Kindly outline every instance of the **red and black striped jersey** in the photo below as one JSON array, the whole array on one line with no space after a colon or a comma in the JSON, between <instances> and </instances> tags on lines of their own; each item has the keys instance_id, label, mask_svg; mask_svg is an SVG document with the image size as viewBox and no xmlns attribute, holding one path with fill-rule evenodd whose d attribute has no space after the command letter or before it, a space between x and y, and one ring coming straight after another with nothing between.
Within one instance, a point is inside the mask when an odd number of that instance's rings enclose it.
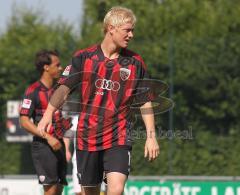
<instances>
[{"instance_id":1,"label":"red and black striped jersey","mask_svg":"<svg viewBox=\"0 0 240 195\"><path fill-rule=\"evenodd\" d=\"M54 91L53 88L48 89L41 81L37 81L28 87L25 92L20 111L20 116L28 116L29 118L33 119L34 124L38 125L38 123L41 119L48 105L49 100ZM63 118L62 119L62 114L58 109L54 114L53 121L53 125L49 133L54 136L58 138L62 138L64 131L70 128L71 127L71 123L70 121Z\"/></svg>"},{"instance_id":2,"label":"red and black striped jersey","mask_svg":"<svg viewBox=\"0 0 240 195\"><path fill-rule=\"evenodd\" d=\"M147 77L146 68L145 63L139 55L127 49L122 49L117 59L109 59L104 56L100 45L95 45L91 47L83 50L77 51L72 59L71 64L66 67L59 81L60 84L65 85L71 89L71 90L78 91L80 98L78 104L80 110L77 129L77 145L79 150L95 151L102 150L118 145L132 145L131 128L131 119L130 107L134 98L138 98L141 96L137 89L140 81ZM141 97L141 105L151 100L151 96L147 95Z\"/></svg>"}]
</instances>

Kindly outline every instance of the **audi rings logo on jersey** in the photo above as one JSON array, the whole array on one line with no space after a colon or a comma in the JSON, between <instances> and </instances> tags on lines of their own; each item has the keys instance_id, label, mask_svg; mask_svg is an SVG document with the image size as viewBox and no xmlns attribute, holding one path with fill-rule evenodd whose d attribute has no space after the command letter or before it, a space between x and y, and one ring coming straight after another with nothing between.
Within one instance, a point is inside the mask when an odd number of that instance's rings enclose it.
<instances>
[{"instance_id":1,"label":"audi rings logo on jersey","mask_svg":"<svg viewBox=\"0 0 240 195\"><path fill-rule=\"evenodd\" d=\"M119 82L115 81L113 81L105 79L100 79L96 80L95 84L96 88L100 89L104 89L108 90L117 91L120 89L120 85Z\"/></svg>"}]
</instances>

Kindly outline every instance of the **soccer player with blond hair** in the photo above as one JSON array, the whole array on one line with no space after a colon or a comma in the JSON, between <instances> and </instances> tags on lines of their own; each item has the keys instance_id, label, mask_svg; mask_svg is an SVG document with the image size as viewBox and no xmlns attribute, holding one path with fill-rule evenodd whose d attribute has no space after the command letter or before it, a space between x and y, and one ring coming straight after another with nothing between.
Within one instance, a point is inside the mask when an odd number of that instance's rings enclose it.
<instances>
[{"instance_id":1,"label":"soccer player with blond hair","mask_svg":"<svg viewBox=\"0 0 240 195\"><path fill-rule=\"evenodd\" d=\"M59 81L60 86L55 92L52 97L43 118L37 127L40 132L48 131L50 125L53 112L63 104L70 91L74 90L78 92L80 96L79 104L79 114L77 130L77 148L76 153L79 182L83 188L82 193L88 195L99 194L100 186L104 173L108 182L107 194L114 195L119 195L123 193L125 183L129 174L132 142L131 114L131 105L139 106L146 129L145 157L154 160L159 154L159 146L156 138L154 116L152 108L152 104L153 96L149 93L142 93L139 87L142 81L148 77L145 64L140 55L126 48L134 36L134 30L136 18L132 10L122 7L114 7L109 10L105 16L103 24L104 38L101 43L76 52L71 63L64 71L62 77Z\"/></svg>"}]
</instances>

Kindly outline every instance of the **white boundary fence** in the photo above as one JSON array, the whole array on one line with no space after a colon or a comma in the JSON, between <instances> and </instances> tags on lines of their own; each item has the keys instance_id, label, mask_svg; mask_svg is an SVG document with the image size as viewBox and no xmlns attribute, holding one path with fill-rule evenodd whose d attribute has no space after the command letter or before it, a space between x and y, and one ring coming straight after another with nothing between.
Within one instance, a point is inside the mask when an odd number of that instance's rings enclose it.
<instances>
[{"instance_id":1,"label":"white boundary fence","mask_svg":"<svg viewBox=\"0 0 240 195\"><path fill-rule=\"evenodd\" d=\"M124 194L127 195L240 195L240 176L232 177L234 176L129 176L129 178L125 188ZM43 194L42 187L38 183L37 179L35 175L0 175L0 195L39 195ZM69 185L64 190L63 195L73 195L72 187L72 183L71 176L68 176Z\"/></svg>"}]
</instances>

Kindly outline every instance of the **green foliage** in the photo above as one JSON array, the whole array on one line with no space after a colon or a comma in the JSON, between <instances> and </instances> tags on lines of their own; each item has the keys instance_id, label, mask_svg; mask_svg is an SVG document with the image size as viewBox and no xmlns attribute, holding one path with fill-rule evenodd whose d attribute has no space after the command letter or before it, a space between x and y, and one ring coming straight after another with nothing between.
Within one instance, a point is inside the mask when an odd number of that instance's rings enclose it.
<instances>
[{"instance_id":1,"label":"green foliage","mask_svg":"<svg viewBox=\"0 0 240 195\"><path fill-rule=\"evenodd\" d=\"M59 20L53 22L49 24L45 23L41 12L28 10L16 9L8 25L6 32L0 36L0 64L1 62L0 71L0 115L1 117L0 122L1 130L0 137L4 138L5 126L6 101L15 99L17 100L21 99L25 89L28 85L39 78L39 75L35 68L34 62L35 54L38 51L42 49L57 49L59 52L63 68L67 65L76 46L77 38L73 33L71 26ZM0 141L1 148L0 169L0 173L28 173L23 171L26 168L32 167L23 164L24 160L21 155L26 155L25 150L23 145L5 143L5 141ZM30 152L27 159L28 159L30 155Z\"/></svg>"},{"instance_id":2,"label":"green foliage","mask_svg":"<svg viewBox=\"0 0 240 195\"><path fill-rule=\"evenodd\" d=\"M41 13L28 11L15 13L10 21L7 32L0 36L0 95L1 128L4 120L5 103L7 99L19 98L27 85L38 77L33 65L34 53L41 48L58 49L62 55L62 61L65 65L76 48L83 48L95 43L99 43L103 37L102 28L102 20L107 10L113 6L122 5L132 9L137 17L134 40L130 43L130 48L143 56L152 77L162 80L171 84L169 75L170 67L173 72L174 94L173 99L176 105L173 111L174 121L173 132L181 132L192 130L192 139L175 136L171 139L159 139L161 148L161 155L155 162L149 163L143 159L144 139L137 139L134 146L132 163L133 167L132 175L162 175L166 174L183 175L237 175L240 170L238 153L240 149L238 138L240 131L239 113L240 104L238 100L240 96L240 82L239 78L240 72L240 37L239 33L240 27L240 3L236 0L177 0L130 0L126 1L120 0L87 0L85 7L85 16L80 40L71 33L71 27L60 21L55 21L51 24L45 24ZM162 128L168 130L168 113L156 116L156 126L158 130ZM19 156L19 147L9 145L9 149L14 150L13 155ZM6 160L6 155L0 163L0 170ZM11 172L17 171L19 166L17 165Z\"/></svg>"},{"instance_id":3,"label":"green foliage","mask_svg":"<svg viewBox=\"0 0 240 195\"><path fill-rule=\"evenodd\" d=\"M67 64L66 63L70 58L71 54L75 47L75 41L71 32L71 27L65 24L57 22L52 24L45 24L41 18L37 14L30 11L29 9L24 12L20 12L21 16L17 11L13 16L6 33L1 36L0 41L0 53L1 67L0 71L1 79L1 97L1 101L13 98L19 98L19 95L22 94L24 88L31 82L39 77L35 70L34 63L35 53L41 49L56 49L60 52L63 64ZM19 81L21 81L21 85L19 85Z\"/></svg>"},{"instance_id":4,"label":"green foliage","mask_svg":"<svg viewBox=\"0 0 240 195\"><path fill-rule=\"evenodd\" d=\"M113 6L120 5L125 6L133 10L137 17L137 24L135 28L135 36L130 48L142 55L152 76L164 81L169 82L170 61L173 65L174 97L175 106L174 111L174 131L178 129L183 130L191 126L193 133L193 140L173 139L161 139L161 145L162 151L159 159L149 165L143 158L144 140L136 140L133 153L133 175L160 175L164 174L199 175L236 175L240 168L235 162L238 158L235 153L239 150L239 144L235 144L240 131L239 114L239 90L240 86L239 81L240 69L239 65L240 39L239 31L240 23L240 3L236 0L227 1L221 0L212 1L208 0L199 1L195 0L153 0L149 1L145 0L136 1L108 0L99 1L89 0L86 4L86 14L83 33L83 40L100 41L102 36L100 29L103 17L107 10ZM168 127L168 122L167 114L156 116L157 127ZM226 166L230 167L224 170Z\"/></svg>"},{"instance_id":5,"label":"green foliage","mask_svg":"<svg viewBox=\"0 0 240 195\"><path fill-rule=\"evenodd\" d=\"M19 151L20 151L20 145L16 144L11 144L2 139L0 139L1 154L0 161L0 173L1 175L6 174L19 174L21 161L21 155Z\"/></svg>"}]
</instances>

